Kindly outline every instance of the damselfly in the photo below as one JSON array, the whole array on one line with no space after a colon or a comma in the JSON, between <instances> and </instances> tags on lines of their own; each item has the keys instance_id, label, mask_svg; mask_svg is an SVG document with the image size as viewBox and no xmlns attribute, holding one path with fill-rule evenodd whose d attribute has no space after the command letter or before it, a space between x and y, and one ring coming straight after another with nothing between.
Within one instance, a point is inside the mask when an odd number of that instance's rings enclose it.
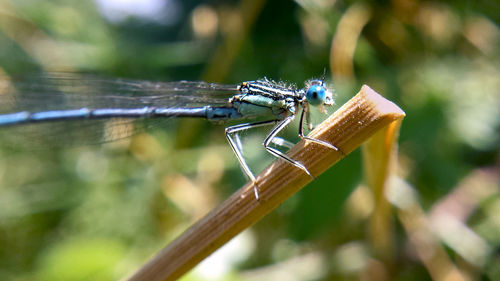
<instances>
[{"instance_id":1,"label":"damselfly","mask_svg":"<svg viewBox=\"0 0 500 281\"><path fill-rule=\"evenodd\" d=\"M332 90L327 87L324 79L313 79L306 82L303 89L265 79L244 82L238 85L226 85L202 82L183 81L162 83L158 82L127 80L110 80L93 77L62 74L48 74L35 77L13 80L3 78L0 87L0 126L12 126L62 121L90 120L116 118L126 119L143 118L166 118L185 117L202 118L212 121L247 120L259 118L259 121L249 122L227 127L225 131L227 139L239 162L244 173L254 185L255 198L259 199L258 184L243 155L242 143L238 133L253 128L274 125L263 141L263 146L270 154L291 164L313 177L305 166L271 145L290 148L293 144L277 136L279 132L292 122L300 109L300 117L298 133L299 137L341 152L335 145L316 139L304 136L304 123L311 129L310 106L315 106L322 112L326 112L324 107L334 105Z\"/></svg>"}]
</instances>

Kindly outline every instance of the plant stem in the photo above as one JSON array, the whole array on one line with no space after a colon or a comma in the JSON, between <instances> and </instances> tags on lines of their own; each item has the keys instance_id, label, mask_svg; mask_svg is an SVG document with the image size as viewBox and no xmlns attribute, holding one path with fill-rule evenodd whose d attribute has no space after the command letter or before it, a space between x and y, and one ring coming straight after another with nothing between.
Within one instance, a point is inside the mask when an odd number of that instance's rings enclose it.
<instances>
[{"instance_id":1,"label":"plant stem","mask_svg":"<svg viewBox=\"0 0 500 281\"><path fill-rule=\"evenodd\" d=\"M129 279L134 281L145 280L151 281L160 280L175 280L242 231L257 222L281 204L292 195L308 184L312 179L300 169L281 160L275 161L257 177L260 201L256 201L253 190L253 185L249 183L235 193L215 209L187 230L150 260ZM343 153L334 150L322 145L308 141L301 141L289 151L288 155L306 166L313 176L318 176L349 153L358 147L366 140L379 130L393 122L402 119L405 115L401 109L391 102L387 100L365 85L361 88L360 92L309 134L310 137L325 141L338 147Z\"/></svg>"}]
</instances>

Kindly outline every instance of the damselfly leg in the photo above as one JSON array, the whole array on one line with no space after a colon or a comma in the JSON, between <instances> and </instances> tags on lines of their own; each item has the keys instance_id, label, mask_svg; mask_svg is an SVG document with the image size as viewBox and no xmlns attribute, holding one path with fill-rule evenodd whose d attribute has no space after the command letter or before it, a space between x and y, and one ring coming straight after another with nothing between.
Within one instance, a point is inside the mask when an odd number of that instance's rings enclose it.
<instances>
[{"instance_id":1,"label":"damselfly leg","mask_svg":"<svg viewBox=\"0 0 500 281\"><path fill-rule=\"evenodd\" d=\"M303 130L304 123L306 120L309 126L310 122L306 115L308 112L305 106L304 108L303 106L302 110L299 123L299 130L298 134L301 139L303 139L311 141L322 145L332 149L339 152L340 153L344 156L345 156L344 152L343 152L337 147L336 146L324 141L306 136L304 135Z\"/></svg>"},{"instance_id":2,"label":"damselfly leg","mask_svg":"<svg viewBox=\"0 0 500 281\"><path fill-rule=\"evenodd\" d=\"M254 186L254 193L257 200L260 199L257 185L255 177L248 166L244 158L242 151L242 147L238 133L245 130L278 123L271 131L265 139L263 145L267 151L276 157L282 159L291 164L301 169L312 178L314 178L304 165L294 160L282 152L275 148L270 146L271 143L290 149L294 144L282 138L275 136L283 129L294 119L294 114L281 121L277 120L272 120L254 123L249 123L237 125L226 128L226 136L244 172L253 184Z\"/></svg>"},{"instance_id":3,"label":"damselfly leg","mask_svg":"<svg viewBox=\"0 0 500 281\"><path fill-rule=\"evenodd\" d=\"M298 161L294 160L284 153L275 148L271 147L270 144L279 132L284 129L287 125L293 121L295 115L290 115L283 120L275 126L264 140L263 144L266 150L273 155L278 158L280 158L293 165L301 169L312 178L314 179L314 176L309 172L307 168Z\"/></svg>"},{"instance_id":4,"label":"damselfly leg","mask_svg":"<svg viewBox=\"0 0 500 281\"><path fill-rule=\"evenodd\" d=\"M273 138L271 142L275 144L276 145L287 148L287 149L291 149L295 144L280 137L277 137L277 136Z\"/></svg>"},{"instance_id":5,"label":"damselfly leg","mask_svg":"<svg viewBox=\"0 0 500 281\"><path fill-rule=\"evenodd\" d=\"M254 187L254 193L257 200L259 200L258 188L255 177L248 166L244 158L242 150L242 146L238 133L239 132L254 128L275 124L279 120L269 120L265 121L253 123L249 123L241 124L225 128L225 133L229 143L238 160L243 171L252 183ZM233 135L235 136L233 140Z\"/></svg>"}]
</instances>

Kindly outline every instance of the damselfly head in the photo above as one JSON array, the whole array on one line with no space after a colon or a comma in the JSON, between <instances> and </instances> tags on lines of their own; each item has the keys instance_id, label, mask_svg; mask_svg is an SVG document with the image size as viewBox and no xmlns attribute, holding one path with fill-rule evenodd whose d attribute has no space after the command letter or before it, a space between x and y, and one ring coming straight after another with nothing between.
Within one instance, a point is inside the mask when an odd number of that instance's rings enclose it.
<instances>
[{"instance_id":1,"label":"damselfly head","mask_svg":"<svg viewBox=\"0 0 500 281\"><path fill-rule=\"evenodd\" d=\"M334 104L333 95L332 91L328 88L323 80L314 79L307 82L305 90L306 92L306 98L309 104L317 107L322 113L326 113L324 106L331 106Z\"/></svg>"}]
</instances>

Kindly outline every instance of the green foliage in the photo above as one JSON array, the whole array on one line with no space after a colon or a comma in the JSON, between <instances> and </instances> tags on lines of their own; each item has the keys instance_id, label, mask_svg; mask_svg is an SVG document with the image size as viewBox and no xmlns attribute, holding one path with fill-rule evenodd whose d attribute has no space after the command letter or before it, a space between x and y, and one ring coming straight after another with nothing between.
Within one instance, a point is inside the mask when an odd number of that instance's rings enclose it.
<instances>
[{"instance_id":1,"label":"green foliage","mask_svg":"<svg viewBox=\"0 0 500 281\"><path fill-rule=\"evenodd\" d=\"M113 22L105 17L94 1L0 1L0 71L13 75L45 70L89 72L104 76L157 80L201 80L211 77L219 82L233 83L265 77L302 85L304 80L322 75L324 68L333 78L338 106L355 94L362 84L367 84L399 105L407 114L401 129L399 174L419 193L419 201L427 213L465 186L479 187L467 190L483 190L468 196L476 199L470 207L458 204L457 213L467 213L461 222L487 246L485 261L472 265L455 246L444 241L454 262L473 279L499 279L498 232L500 124L500 51L499 4L495 1L371 1L266 1L261 11L255 7L259 1L244 1L247 9L238 14L238 4L233 1L171 1L158 18L129 16ZM7 146L7 131L0 131L0 280L109 280L122 278L131 273L168 242L245 182L223 134L223 126L190 120L183 120L115 143L91 146L65 147L28 149L20 144L37 142L22 135L15 136L18 147ZM430 277L428 270L409 247L408 234L396 222L393 261L385 263L370 251L367 225L374 200L361 189L361 161L358 153L353 153L254 227L248 240L237 240L249 249L237 259L220 259L225 267L217 278L238 279L245 274L265 277L266 269L275 274L303 269L298 265L309 262L314 271L295 275L296 280L349 280L370 276L370 270L382 270L388 280L422 280ZM262 169L273 160L260 146L263 131L244 134L250 166L255 170ZM345 34L354 36L354 42L340 36L347 20L353 25L365 21L358 36L348 30ZM353 52L352 58L332 55L332 41ZM188 276L189 280L204 280L208 273L201 268ZM296 141L296 127L291 126L284 137ZM357 18L353 7L366 12L366 18ZM490 176L474 177L484 171Z\"/></svg>"}]
</instances>

